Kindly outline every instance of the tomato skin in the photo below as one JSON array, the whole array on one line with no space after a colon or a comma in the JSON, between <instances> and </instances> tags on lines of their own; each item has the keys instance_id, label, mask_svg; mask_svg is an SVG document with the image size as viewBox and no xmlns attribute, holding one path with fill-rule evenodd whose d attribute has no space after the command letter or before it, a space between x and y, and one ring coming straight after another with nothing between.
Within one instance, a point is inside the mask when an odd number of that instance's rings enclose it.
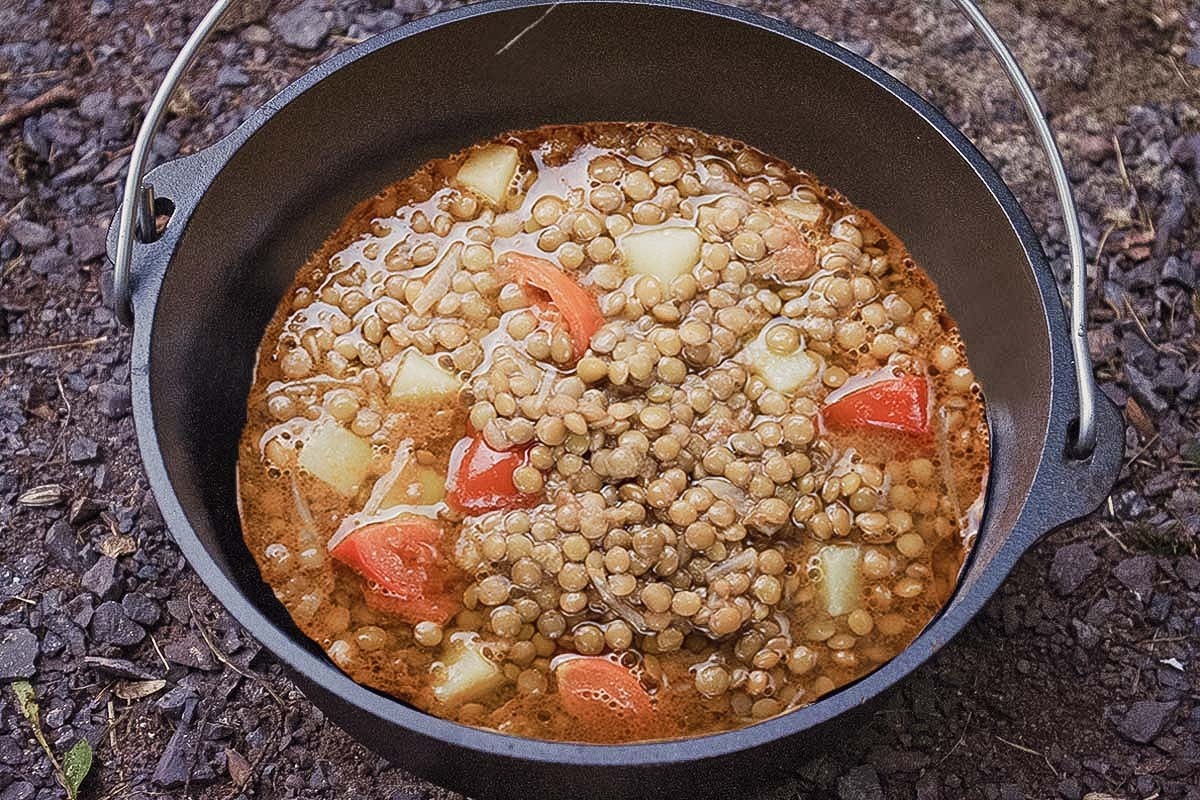
<instances>
[{"instance_id":1,"label":"tomato skin","mask_svg":"<svg viewBox=\"0 0 1200 800\"><path fill-rule=\"evenodd\" d=\"M527 462L528 447L504 451L492 449L479 433L459 441L452 451L446 488L446 502L453 508L461 512L476 515L499 509L528 508L540 502L540 495L521 493L514 485L513 472Z\"/></svg>"},{"instance_id":2,"label":"tomato skin","mask_svg":"<svg viewBox=\"0 0 1200 800\"><path fill-rule=\"evenodd\" d=\"M367 525L353 532L335 547L331 555L365 579L364 596L370 607L396 616L409 623L431 620L440 623L447 621L461 608L450 569L442 557L440 547L441 529L435 521L423 517L407 516L395 520Z\"/></svg>"},{"instance_id":3,"label":"tomato skin","mask_svg":"<svg viewBox=\"0 0 1200 800\"><path fill-rule=\"evenodd\" d=\"M581 358L588 349L592 337L605 321L594 296L553 263L548 260L516 252L508 252L502 258L507 269L511 270L517 283L524 287L532 287L549 296L550 304L560 317L571 338L575 359Z\"/></svg>"},{"instance_id":4,"label":"tomato skin","mask_svg":"<svg viewBox=\"0 0 1200 800\"><path fill-rule=\"evenodd\" d=\"M931 431L929 408L930 391L927 379L922 376L905 375L879 381L848 394L823 408L821 414L823 422L831 429L878 429L895 431L921 437L929 436Z\"/></svg>"},{"instance_id":5,"label":"tomato skin","mask_svg":"<svg viewBox=\"0 0 1200 800\"><path fill-rule=\"evenodd\" d=\"M652 736L657 726L657 710L654 700L634 674L627 668L603 656L572 657L562 662L555 670L558 696L564 711L586 727L589 737L602 741L627 738L631 730L642 736Z\"/></svg>"}]
</instances>

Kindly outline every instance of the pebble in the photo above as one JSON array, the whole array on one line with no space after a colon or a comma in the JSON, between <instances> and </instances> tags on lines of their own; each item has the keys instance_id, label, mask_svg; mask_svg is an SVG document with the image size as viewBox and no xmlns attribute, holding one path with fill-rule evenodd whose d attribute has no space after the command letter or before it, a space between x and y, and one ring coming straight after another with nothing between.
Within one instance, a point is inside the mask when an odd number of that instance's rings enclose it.
<instances>
[{"instance_id":1,"label":"pebble","mask_svg":"<svg viewBox=\"0 0 1200 800\"><path fill-rule=\"evenodd\" d=\"M74 530L66 519L58 519L50 525L43 540L46 553L56 565L73 571L80 569L82 565L79 550L79 544Z\"/></svg>"},{"instance_id":2,"label":"pebble","mask_svg":"<svg viewBox=\"0 0 1200 800\"><path fill-rule=\"evenodd\" d=\"M157 623L161 615L160 608L154 600L141 593L133 592L125 595L121 600L122 607L130 619L142 625L151 626Z\"/></svg>"},{"instance_id":3,"label":"pebble","mask_svg":"<svg viewBox=\"0 0 1200 800\"><path fill-rule=\"evenodd\" d=\"M244 71L236 67L225 65L218 72L216 80L218 86L223 87L244 87L250 85L251 80Z\"/></svg>"},{"instance_id":4,"label":"pebble","mask_svg":"<svg viewBox=\"0 0 1200 800\"><path fill-rule=\"evenodd\" d=\"M67 450L67 456L70 461L74 463L85 463L96 459L98 455L98 445L94 440L86 436L79 435L73 437L68 441Z\"/></svg>"},{"instance_id":5,"label":"pebble","mask_svg":"<svg viewBox=\"0 0 1200 800\"><path fill-rule=\"evenodd\" d=\"M81 263L88 263L98 259L106 254L107 242L107 234L105 230L96 227L86 226L72 228L69 234L73 256Z\"/></svg>"},{"instance_id":6,"label":"pebble","mask_svg":"<svg viewBox=\"0 0 1200 800\"><path fill-rule=\"evenodd\" d=\"M1145 602L1149 599L1153 586L1153 582L1156 569L1156 558L1147 554L1123 559L1113 570L1113 574L1122 585L1135 595L1140 602Z\"/></svg>"},{"instance_id":7,"label":"pebble","mask_svg":"<svg viewBox=\"0 0 1200 800\"><path fill-rule=\"evenodd\" d=\"M1050 567L1049 580L1052 587L1059 595L1066 596L1074 594L1095 569L1099 563L1099 559L1088 543L1080 542L1060 547L1056 552Z\"/></svg>"},{"instance_id":8,"label":"pebble","mask_svg":"<svg viewBox=\"0 0 1200 800\"><path fill-rule=\"evenodd\" d=\"M841 800L883 800L884 796L877 772L873 766L867 764L856 767L837 779L837 797Z\"/></svg>"},{"instance_id":9,"label":"pebble","mask_svg":"<svg viewBox=\"0 0 1200 800\"><path fill-rule=\"evenodd\" d=\"M179 640L171 642L163 648L164 655L168 661L185 667L207 671L218 669L218 664L211 650L199 636L190 634Z\"/></svg>"},{"instance_id":10,"label":"pebble","mask_svg":"<svg viewBox=\"0 0 1200 800\"><path fill-rule=\"evenodd\" d=\"M90 628L92 636L99 642L121 646L129 646L141 642L145 636L145 630L127 616L120 603L109 600L97 607L92 617Z\"/></svg>"},{"instance_id":11,"label":"pebble","mask_svg":"<svg viewBox=\"0 0 1200 800\"><path fill-rule=\"evenodd\" d=\"M0 632L0 680L31 678L35 672L35 661L39 652L39 644L37 636L29 630L19 628Z\"/></svg>"},{"instance_id":12,"label":"pebble","mask_svg":"<svg viewBox=\"0 0 1200 800\"><path fill-rule=\"evenodd\" d=\"M27 220L18 219L9 224L8 233L27 251L32 252L42 249L54 241L54 233L48 226Z\"/></svg>"},{"instance_id":13,"label":"pebble","mask_svg":"<svg viewBox=\"0 0 1200 800\"><path fill-rule=\"evenodd\" d=\"M102 600L111 599L115 596L117 587L116 569L117 565L115 559L107 556L101 556L83 575L80 580L80 586Z\"/></svg>"},{"instance_id":14,"label":"pebble","mask_svg":"<svg viewBox=\"0 0 1200 800\"><path fill-rule=\"evenodd\" d=\"M310 0L306 1L280 16L274 23L275 32L287 45L303 50L314 50L322 44L332 28L332 14L324 9L321 3Z\"/></svg>"},{"instance_id":15,"label":"pebble","mask_svg":"<svg viewBox=\"0 0 1200 800\"><path fill-rule=\"evenodd\" d=\"M1121 736L1133 742L1145 744L1155 739L1164 729L1179 705L1179 702L1160 702L1148 700L1141 700L1133 703L1117 722L1116 729Z\"/></svg>"},{"instance_id":16,"label":"pebble","mask_svg":"<svg viewBox=\"0 0 1200 800\"><path fill-rule=\"evenodd\" d=\"M130 386L124 384L108 383L102 383L95 387L95 396L98 410L107 418L113 420L121 419L130 414L132 406Z\"/></svg>"}]
</instances>

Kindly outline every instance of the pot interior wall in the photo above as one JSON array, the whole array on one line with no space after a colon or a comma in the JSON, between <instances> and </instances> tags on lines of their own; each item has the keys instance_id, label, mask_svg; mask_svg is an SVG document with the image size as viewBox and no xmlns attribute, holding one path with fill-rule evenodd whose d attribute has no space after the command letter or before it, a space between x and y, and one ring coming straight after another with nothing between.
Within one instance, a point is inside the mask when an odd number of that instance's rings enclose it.
<instances>
[{"instance_id":1,"label":"pot interior wall","mask_svg":"<svg viewBox=\"0 0 1200 800\"><path fill-rule=\"evenodd\" d=\"M817 175L878 216L898 234L935 279L963 332L970 358L987 395L994 436L993 484L984 534L965 581L978 576L1015 522L1038 466L1049 405L1049 344L1038 290L1018 238L1002 210L973 169L927 121L873 82L835 59L770 32L727 19L661 7L564 4L501 54L506 43L543 11L530 7L457 21L382 48L331 75L280 110L235 153L196 209L165 277L154 321L150 369L156 433L172 483L196 533L228 574L280 624L291 624L262 582L242 542L235 501L234 464L255 353L263 327L297 268L355 203L421 163L507 129L592 120L663 120L740 138Z\"/></svg>"}]
</instances>

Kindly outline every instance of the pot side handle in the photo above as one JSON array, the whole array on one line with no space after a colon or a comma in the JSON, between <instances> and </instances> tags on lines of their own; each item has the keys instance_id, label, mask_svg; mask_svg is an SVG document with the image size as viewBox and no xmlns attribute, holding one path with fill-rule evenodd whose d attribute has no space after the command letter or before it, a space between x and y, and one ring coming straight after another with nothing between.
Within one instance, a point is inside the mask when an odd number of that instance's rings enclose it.
<instances>
[{"instance_id":1,"label":"pot side handle","mask_svg":"<svg viewBox=\"0 0 1200 800\"><path fill-rule=\"evenodd\" d=\"M1098 393L1095 409L1097 418L1095 447L1088 457L1081 457L1072 449L1078 421L1065 428L1057 428L1047 448L1047 454L1035 482L1035 489L1028 505L1038 517L1038 524L1031 528L1040 532L1037 538L1058 527L1086 516L1100 507L1108 497L1123 468L1125 445L1125 424L1120 410L1105 394Z\"/></svg>"}]
</instances>

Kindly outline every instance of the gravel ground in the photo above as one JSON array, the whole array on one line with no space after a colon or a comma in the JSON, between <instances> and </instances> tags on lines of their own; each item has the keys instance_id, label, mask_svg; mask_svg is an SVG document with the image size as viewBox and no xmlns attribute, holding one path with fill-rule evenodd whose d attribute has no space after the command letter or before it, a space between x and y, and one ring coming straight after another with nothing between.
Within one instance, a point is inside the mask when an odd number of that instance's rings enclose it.
<instances>
[{"instance_id":1,"label":"gravel ground","mask_svg":"<svg viewBox=\"0 0 1200 800\"><path fill-rule=\"evenodd\" d=\"M140 110L206 3L139 0L5 0L0 12L0 454L0 685L27 678L35 687L47 745L59 756L84 737L96 754L82 797L345 797L414 799L447 795L378 759L323 718L210 596L172 545L140 468L129 410L128 337L109 312L103 244ZM992 0L984 4L1042 90L1075 180L1092 266L1092 347L1102 388L1126 410L1128 464L1104 510L1050 536L1028 554L978 620L903 686L855 735L824 756L797 765L784 784L763 789L763 798L1066 798L1200 798L1200 455L1197 274L1200 262L1200 11L1188 0ZM963 21L937 2L747 0L743 3L832 36L889 68L934 100L981 145L1022 199L1060 270L1065 256L1045 174L1004 82ZM158 160L193 151L230 130L272 93L332 52L395 24L450 5L439 0L295 0L257 6L208 48L154 148ZM6 685L0 686L0 800L62 797L54 772ZM50 106L22 107L49 90Z\"/></svg>"}]
</instances>

